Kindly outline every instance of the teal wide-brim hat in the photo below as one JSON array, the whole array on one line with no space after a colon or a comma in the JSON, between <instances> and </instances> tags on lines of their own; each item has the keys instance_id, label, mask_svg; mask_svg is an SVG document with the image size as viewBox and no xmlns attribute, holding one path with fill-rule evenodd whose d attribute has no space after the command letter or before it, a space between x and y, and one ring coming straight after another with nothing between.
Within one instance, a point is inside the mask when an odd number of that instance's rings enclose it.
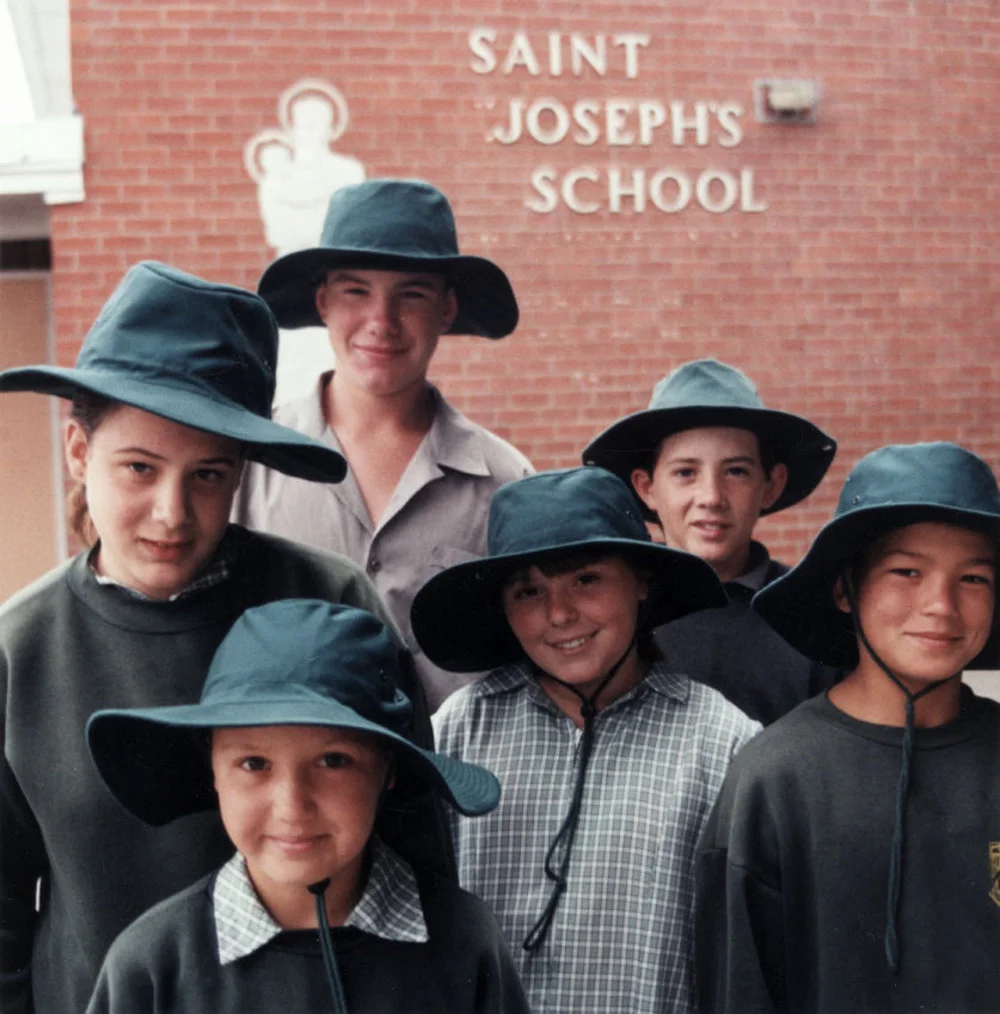
<instances>
[{"instance_id":1,"label":"teal wide-brim hat","mask_svg":"<svg viewBox=\"0 0 1000 1014\"><path fill-rule=\"evenodd\" d=\"M885 446L867 455L858 462L844 484L833 519L821 529L804 557L795 567L754 595L751 606L798 652L819 663L851 670L859 661L856 632L851 616L838 608L833 598L835 581L877 537L889 531L920 522L941 522L982 531L1000 541L1000 492L990 467L978 456L956 444L943 442Z\"/></svg>"},{"instance_id":2,"label":"teal wide-brim hat","mask_svg":"<svg viewBox=\"0 0 1000 1014\"><path fill-rule=\"evenodd\" d=\"M354 607L316 600L288 599L250 609L240 617L217 649L198 704L136 709L113 709L96 712L87 723L88 745L99 772L113 795L135 816L153 826L217 806L205 732L213 728L288 725L327 726L366 732L380 739L395 757L397 788L435 791L463 814L473 816L491 811L500 801L500 785L487 769L416 747L411 738L411 701L400 689L400 650L388 628L375 615Z\"/></svg>"},{"instance_id":3,"label":"teal wide-brim hat","mask_svg":"<svg viewBox=\"0 0 1000 1014\"><path fill-rule=\"evenodd\" d=\"M656 384L648 409L630 415L612 424L583 450L584 464L596 464L616 474L631 487L631 475L636 468L651 469L656 452L665 437L687 430L705 427L733 427L752 431L770 451L775 461L786 465L789 475L781 496L761 514L775 513L802 501L815 489L827 471L836 453L837 442L808 420L791 413L765 408L752 381L740 370L711 358L684 363Z\"/></svg>"},{"instance_id":4,"label":"teal wide-brim hat","mask_svg":"<svg viewBox=\"0 0 1000 1014\"><path fill-rule=\"evenodd\" d=\"M316 307L316 289L329 270L341 267L445 274L456 293L458 313L448 332L498 339L510 334L518 324L519 310L507 275L489 259L459 253L454 217L447 198L436 187L419 180L375 179L339 188L331 197L318 246L288 254L271 263L259 281L258 291L272 309L281 328L324 326Z\"/></svg>"},{"instance_id":5,"label":"teal wide-brim hat","mask_svg":"<svg viewBox=\"0 0 1000 1014\"><path fill-rule=\"evenodd\" d=\"M694 555L653 543L627 486L605 470L587 467L537 473L499 487L490 502L487 557L454 566L432 577L418 592L411 607L411 627L422 650L433 663L448 671L471 672L491 669L513 662L525 654L506 620L502 602L502 586L521 567L579 552L620 555L651 577L650 597L643 610L644 628L650 629L694 611L726 605L727 597L712 567Z\"/></svg>"},{"instance_id":6,"label":"teal wide-brim hat","mask_svg":"<svg viewBox=\"0 0 1000 1014\"><path fill-rule=\"evenodd\" d=\"M70 399L81 390L149 412L181 424L241 442L248 457L294 477L321 482L340 482L346 474L346 460L333 448L270 420L275 387L277 328L272 314L260 296L236 287L211 283L166 265L148 260L131 267L105 304L85 339L74 368L43 365L14 368L0 373L0 391L32 391Z\"/></svg>"}]
</instances>

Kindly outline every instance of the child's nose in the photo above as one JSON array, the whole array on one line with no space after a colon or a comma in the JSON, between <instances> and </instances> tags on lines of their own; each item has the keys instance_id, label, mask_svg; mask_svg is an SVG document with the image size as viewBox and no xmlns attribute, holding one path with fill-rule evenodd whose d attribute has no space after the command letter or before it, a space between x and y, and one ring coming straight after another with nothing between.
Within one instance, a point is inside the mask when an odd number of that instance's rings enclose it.
<instances>
[{"instance_id":1,"label":"child's nose","mask_svg":"<svg viewBox=\"0 0 1000 1014\"><path fill-rule=\"evenodd\" d=\"M720 507L725 505L725 496L722 478L713 472L706 470L698 479L698 500L704 506Z\"/></svg>"},{"instance_id":2,"label":"child's nose","mask_svg":"<svg viewBox=\"0 0 1000 1014\"><path fill-rule=\"evenodd\" d=\"M169 528L176 528L180 526L187 520L189 509L187 491L182 481L165 478L156 486L153 513L154 519L162 523Z\"/></svg>"},{"instance_id":3,"label":"child's nose","mask_svg":"<svg viewBox=\"0 0 1000 1014\"><path fill-rule=\"evenodd\" d=\"M294 819L301 815L310 811L313 803L313 799L309 779L296 773L290 773L274 780L273 787L272 804L276 815L285 819Z\"/></svg>"}]
</instances>

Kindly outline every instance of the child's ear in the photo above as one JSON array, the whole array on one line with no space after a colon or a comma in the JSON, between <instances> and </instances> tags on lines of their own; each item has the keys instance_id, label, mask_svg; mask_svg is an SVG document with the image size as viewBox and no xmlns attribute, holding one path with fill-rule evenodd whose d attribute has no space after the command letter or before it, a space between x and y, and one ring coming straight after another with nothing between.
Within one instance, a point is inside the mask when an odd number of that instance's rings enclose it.
<instances>
[{"instance_id":1,"label":"child's ear","mask_svg":"<svg viewBox=\"0 0 1000 1014\"><path fill-rule=\"evenodd\" d=\"M774 465L765 485L764 493L761 503L763 509L770 508L778 499L784 491L788 477L788 470L785 464L779 462Z\"/></svg>"},{"instance_id":2,"label":"child's ear","mask_svg":"<svg viewBox=\"0 0 1000 1014\"><path fill-rule=\"evenodd\" d=\"M630 478L633 488L646 507L655 513L656 509L655 501L652 496L653 477L650 471L643 468L637 468L632 471Z\"/></svg>"},{"instance_id":3,"label":"child's ear","mask_svg":"<svg viewBox=\"0 0 1000 1014\"><path fill-rule=\"evenodd\" d=\"M832 593L835 604L839 610L847 614L852 612L845 586L845 579L842 574L836 578Z\"/></svg>"},{"instance_id":4,"label":"child's ear","mask_svg":"<svg viewBox=\"0 0 1000 1014\"><path fill-rule=\"evenodd\" d=\"M63 434L64 438L64 448L67 470L74 481L82 483L85 479L87 458L88 442L85 430L79 421L71 418L65 422Z\"/></svg>"}]
</instances>

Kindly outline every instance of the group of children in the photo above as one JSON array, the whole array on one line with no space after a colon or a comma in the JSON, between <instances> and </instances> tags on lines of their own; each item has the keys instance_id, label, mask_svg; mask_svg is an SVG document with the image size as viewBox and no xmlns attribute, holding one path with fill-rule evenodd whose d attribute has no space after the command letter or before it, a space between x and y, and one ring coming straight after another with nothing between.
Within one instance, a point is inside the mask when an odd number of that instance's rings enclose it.
<instances>
[{"instance_id":1,"label":"group of children","mask_svg":"<svg viewBox=\"0 0 1000 1014\"><path fill-rule=\"evenodd\" d=\"M72 400L65 438L75 528L87 548L0 609L3 745L0 826L0 1005L6 1014L167 1014L171 1012L491 1012L998 1011L1000 1003L1000 709L962 686L961 673L984 649L995 621L1000 491L987 463L951 443L888 446L863 457L846 480L835 514L794 569L777 565L751 536L758 515L799 503L823 478L837 445L807 419L765 408L745 375L711 359L683 365L657 386L649 409L615 423L584 451L584 466L530 475L502 485L490 501L486 555L441 569L415 593L404 638L362 569L338 555L229 523L246 462L317 484L343 481L346 461L334 447L271 421L277 325L263 298L147 262L130 270L88 333L75 368L29 367L0 373L0 391L35 390ZM450 695L431 718L407 640L440 672L487 673Z\"/></svg>"}]
</instances>

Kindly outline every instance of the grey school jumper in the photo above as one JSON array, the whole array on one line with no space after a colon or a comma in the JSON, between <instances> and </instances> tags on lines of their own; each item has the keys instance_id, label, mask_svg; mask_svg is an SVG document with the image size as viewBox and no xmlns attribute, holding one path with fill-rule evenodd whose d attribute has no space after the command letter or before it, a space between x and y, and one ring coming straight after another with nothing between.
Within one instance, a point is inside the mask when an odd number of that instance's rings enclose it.
<instances>
[{"instance_id":1,"label":"grey school jumper","mask_svg":"<svg viewBox=\"0 0 1000 1014\"><path fill-rule=\"evenodd\" d=\"M82 554L18 594L0 610L0 700L4 737L0 781L0 1005L3 1014L79 1014L84 1010L106 950L118 933L144 910L221 865L232 851L216 813L193 815L162 828L149 828L127 813L107 791L89 757L84 736L85 723L94 710L189 703L198 699L212 654L234 620L248 607L286 597L316 597L355 605L386 616L375 591L359 569L349 561L276 538L230 529L241 543L229 581L170 603L143 601L117 588L99 586ZM36 883L41 880L41 911L35 912Z\"/></svg>"}]
</instances>

